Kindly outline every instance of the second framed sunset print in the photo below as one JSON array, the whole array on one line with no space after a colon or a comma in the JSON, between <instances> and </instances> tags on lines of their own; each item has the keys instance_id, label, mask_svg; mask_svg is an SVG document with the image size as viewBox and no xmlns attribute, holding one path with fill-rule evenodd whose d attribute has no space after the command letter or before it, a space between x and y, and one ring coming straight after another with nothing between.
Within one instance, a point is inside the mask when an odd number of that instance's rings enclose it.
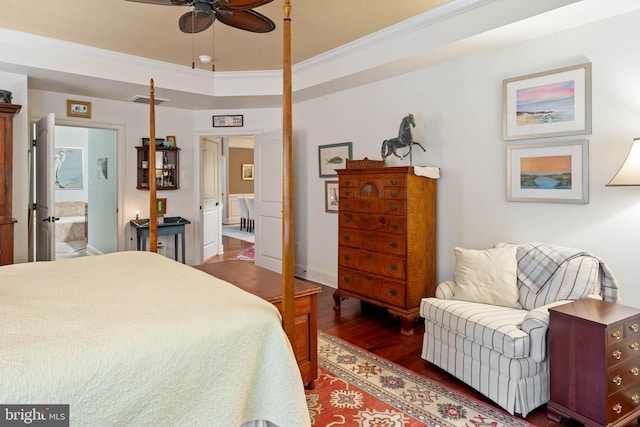
<instances>
[{"instance_id":1,"label":"second framed sunset print","mask_svg":"<svg viewBox=\"0 0 640 427\"><path fill-rule=\"evenodd\" d=\"M507 200L514 201L564 203L585 204L589 203L588 174L588 141L583 140L565 142L512 145L507 147Z\"/></svg>"},{"instance_id":2,"label":"second framed sunset print","mask_svg":"<svg viewBox=\"0 0 640 427\"><path fill-rule=\"evenodd\" d=\"M510 140L587 134L591 133L591 62L578 65L503 80L503 140Z\"/></svg>"}]
</instances>

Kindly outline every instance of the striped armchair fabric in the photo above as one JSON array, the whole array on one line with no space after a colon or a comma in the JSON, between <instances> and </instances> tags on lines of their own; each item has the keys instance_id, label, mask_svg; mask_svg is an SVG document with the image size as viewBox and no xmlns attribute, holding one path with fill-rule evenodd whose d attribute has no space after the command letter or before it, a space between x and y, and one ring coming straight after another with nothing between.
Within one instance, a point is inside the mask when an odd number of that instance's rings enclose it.
<instances>
[{"instance_id":1,"label":"striped armchair fabric","mask_svg":"<svg viewBox=\"0 0 640 427\"><path fill-rule=\"evenodd\" d=\"M546 282L534 292L520 280L524 260L519 249L518 256L518 278L520 309L455 300L455 281L446 281L439 284L435 297L422 299L420 313L425 320L425 332L422 351L422 358L440 367L488 397L511 414L519 414L524 418L532 410L546 403L549 398L548 360L546 356L547 331L549 321L548 308L577 299L588 297L600 292L601 280L601 261L595 257L581 253L561 263Z\"/></svg>"}]
</instances>

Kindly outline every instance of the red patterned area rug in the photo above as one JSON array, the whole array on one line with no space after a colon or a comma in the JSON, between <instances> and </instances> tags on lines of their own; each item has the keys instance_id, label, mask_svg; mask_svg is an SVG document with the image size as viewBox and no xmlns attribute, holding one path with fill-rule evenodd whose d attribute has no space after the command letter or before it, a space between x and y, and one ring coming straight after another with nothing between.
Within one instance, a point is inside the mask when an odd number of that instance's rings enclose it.
<instances>
[{"instance_id":1,"label":"red patterned area rug","mask_svg":"<svg viewBox=\"0 0 640 427\"><path fill-rule=\"evenodd\" d=\"M505 412L450 390L443 386L364 350L332 336L318 332L318 352L319 376L314 389L306 391L312 426L406 427L413 426L452 427L530 427L530 424Z\"/></svg>"},{"instance_id":2,"label":"red patterned area rug","mask_svg":"<svg viewBox=\"0 0 640 427\"><path fill-rule=\"evenodd\" d=\"M246 249L240 253L235 256L234 259L239 260L254 260L255 250L255 246L251 246L253 247Z\"/></svg>"}]
</instances>

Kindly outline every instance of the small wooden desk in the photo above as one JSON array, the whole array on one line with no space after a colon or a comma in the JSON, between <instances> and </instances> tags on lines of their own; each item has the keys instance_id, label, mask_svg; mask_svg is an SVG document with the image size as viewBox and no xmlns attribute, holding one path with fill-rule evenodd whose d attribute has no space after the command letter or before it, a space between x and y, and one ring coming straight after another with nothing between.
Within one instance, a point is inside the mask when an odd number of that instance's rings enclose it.
<instances>
[{"instance_id":1,"label":"small wooden desk","mask_svg":"<svg viewBox=\"0 0 640 427\"><path fill-rule=\"evenodd\" d=\"M174 235L174 257L177 262L178 258L178 235L181 235L181 244L182 263L185 264L185 224L190 224L190 221L181 217L165 217L163 223L157 223L157 235ZM137 236L137 251L146 250L146 242L149 237L149 219L141 219L137 220L130 220L131 226L136 230Z\"/></svg>"},{"instance_id":2,"label":"small wooden desk","mask_svg":"<svg viewBox=\"0 0 640 427\"><path fill-rule=\"evenodd\" d=\"M292 345L302 377L304 383L308 388L312 389L317 378L317 294L321 291L320 287L295 278L295 294L294 298L295 320L295 341ZM243 265L246 261L231 261L194 266L194 267L230 283L271 303L282 313L282 278L281 274L253 265ZM233 268L230 264L238 264L239 268Z\"/></svg>"}]
</instances>

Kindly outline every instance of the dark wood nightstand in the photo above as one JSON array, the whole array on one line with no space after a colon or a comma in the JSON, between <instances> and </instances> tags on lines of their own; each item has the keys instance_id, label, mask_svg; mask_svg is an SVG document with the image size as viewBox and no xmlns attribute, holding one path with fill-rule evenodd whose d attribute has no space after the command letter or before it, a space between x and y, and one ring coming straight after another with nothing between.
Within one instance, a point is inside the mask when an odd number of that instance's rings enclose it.
<instances>
[{"instance_id":1,"label":"dark wood nightstand","mask_svg":"<svg viewBox=\"0 0 640 427\"><path fill-rule=\"evenodd\" d=\"M550 316L549 335L550 400L547 405L547 417L559 423L564 418L572 418L588 426L624 426L640 416L640 309L593 299L583 299L549 309Z\"/></svg>"}]
</instances>

